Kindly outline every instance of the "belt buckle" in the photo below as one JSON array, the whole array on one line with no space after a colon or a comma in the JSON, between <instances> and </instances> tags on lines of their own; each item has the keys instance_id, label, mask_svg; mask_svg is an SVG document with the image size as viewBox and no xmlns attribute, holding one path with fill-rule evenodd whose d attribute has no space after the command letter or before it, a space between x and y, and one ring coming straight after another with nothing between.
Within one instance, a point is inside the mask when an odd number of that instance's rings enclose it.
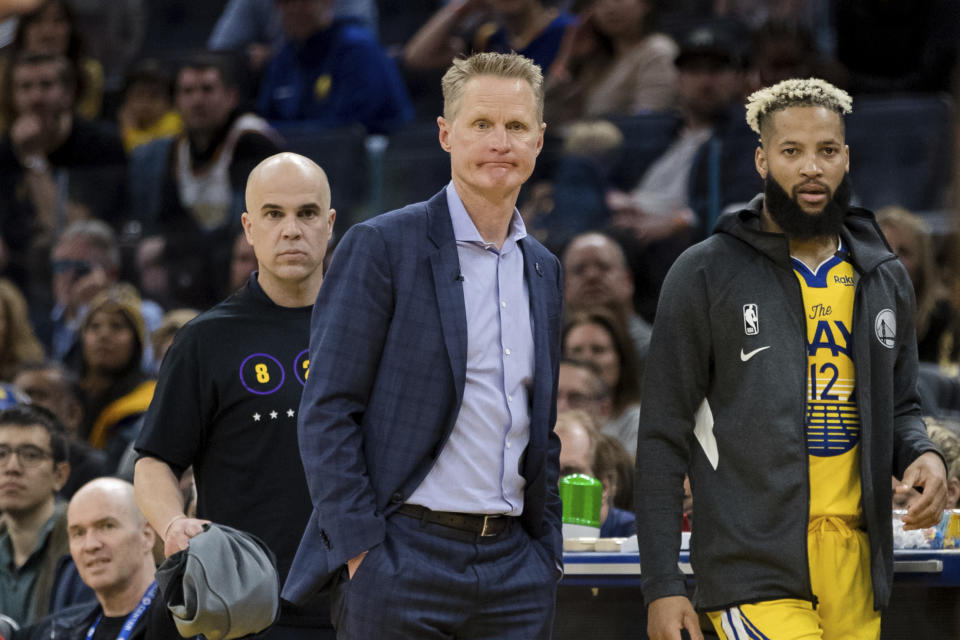
<instances>
[{"instance_id":1,"label":"belt buckle","mask_svg":"<svg viewBox=\"0 0 960 640\"><path fill-rule=\"evenodd\" d=\"M500 516L494 515L483 515L483 524L482 529L479 535L482 537L491 537L496 535L496 533L492 531L492 527L491 523ZM488 530L488 525L490 525L490 530Z\"/></svg>"}]
</instances>

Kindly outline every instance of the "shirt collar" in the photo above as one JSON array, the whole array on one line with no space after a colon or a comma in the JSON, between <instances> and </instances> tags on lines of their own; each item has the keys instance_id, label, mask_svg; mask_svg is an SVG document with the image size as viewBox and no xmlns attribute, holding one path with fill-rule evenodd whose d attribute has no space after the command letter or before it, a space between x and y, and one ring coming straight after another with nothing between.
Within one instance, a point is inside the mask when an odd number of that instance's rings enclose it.
<instances>
[{"instance_id":1,"label":"shirt collar","mask_svg":"<svg viewBox=\"0 0 960 640\"><path fill-rule=\"evenodd\" d=\"M44 550L55 526L58 520L62 517L66 507L66 503L58 499L56 505L54 514L44 523L39 532L36 545L29 555L23 567L25 567L33 562ZM14 552L12 548L12 543L8 531L4 530L0 538L0 562L7 567L11 571L17 570L14 566Z\"/></svg>"},{"instance_id":2,"label":"shirt collar","mask_svg":"<svg viewBox=\"0 0 960 640\"><path fill-rule=\"evenodd\" d=\"M451 218L455 239L458 242L476 243L485 248L495 248L493 243L488 243L483 239L469 215L452 181L450 181L446 188L447 203ZM514 207L508 235L500 252L504 252L516 244L527 235L525 225L516 207Z\"/></svg>"}]
</instances>

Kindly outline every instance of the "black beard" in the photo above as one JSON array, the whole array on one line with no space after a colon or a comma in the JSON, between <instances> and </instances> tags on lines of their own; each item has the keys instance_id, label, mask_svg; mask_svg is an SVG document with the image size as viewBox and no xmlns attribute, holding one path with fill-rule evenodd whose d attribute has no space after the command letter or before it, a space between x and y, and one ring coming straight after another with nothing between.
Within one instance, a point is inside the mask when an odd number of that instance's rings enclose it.
<instances>
[{"instance_id":1,"label":"black beard","mask_svg":"<svg viewBox=\"0 0 960 640\"><path fill-rule=\"evenodd\" d=\"M828 192L828 200L820 214L809 214L800 207L796 186L791 197L772 176L768 174L764 181L764 205L773 220L788 237L799 240L807 240L819 237L833 237L839 234L849 207L851 188L847 173L833 193Z\"/></svg>"}]
</instances>

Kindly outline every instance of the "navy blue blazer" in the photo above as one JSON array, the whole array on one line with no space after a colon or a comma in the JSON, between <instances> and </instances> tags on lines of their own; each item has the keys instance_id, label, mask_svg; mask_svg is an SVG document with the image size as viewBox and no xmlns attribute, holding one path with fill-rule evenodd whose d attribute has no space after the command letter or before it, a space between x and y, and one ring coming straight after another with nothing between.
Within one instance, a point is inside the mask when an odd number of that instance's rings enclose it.
<instances>
[{"instance_id":1,"label":"navy blue blazer","mask_svg":"<svg viewBox=\"0 0 960 640\"><path fill-rule=\"evenodd\" d=\"M458 254L444 190L426 202L414 204L353 226L339 243L314 308L311 323L309 374L301 400L298 426L299 444L314 509L283 590L283 598L301 604L322 589L347 560L381 542L385 536L385 518L404 503L427 474L450 433L458 416L466 376L467 326ZM530 441L521 468L526 481L522 525L560 564L562 560L561 507L558 493L559 441L554 432L562 305L560 261L530 236L520 241L534 327L535 371L531 392Z\"/></svg>"}]
</instances>

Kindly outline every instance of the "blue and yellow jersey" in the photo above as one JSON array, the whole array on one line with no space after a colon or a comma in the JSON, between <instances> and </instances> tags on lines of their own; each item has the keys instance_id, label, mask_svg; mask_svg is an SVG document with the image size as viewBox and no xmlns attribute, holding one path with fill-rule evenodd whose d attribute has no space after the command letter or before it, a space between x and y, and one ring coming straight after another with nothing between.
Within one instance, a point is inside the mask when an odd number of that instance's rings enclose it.
<instances>
[{"instance_id":1,"label":"blue and yellow jersey","mask_svg":"<svg viewBox=\"0 0 960 640\"><path fill-rule=\"evenodd\" d=\"M861 491L859 471L860 443L860 421L855 396L855 374L852 352L853 305L856 282L855 272L842 245L837 254L812 271L797 259L793 260L794 270L800 283L807 327L807 387L806 432L810 480L810 519L827 515L845 517L856 527L861 513Z\"/></svg>"}]
</instances>

